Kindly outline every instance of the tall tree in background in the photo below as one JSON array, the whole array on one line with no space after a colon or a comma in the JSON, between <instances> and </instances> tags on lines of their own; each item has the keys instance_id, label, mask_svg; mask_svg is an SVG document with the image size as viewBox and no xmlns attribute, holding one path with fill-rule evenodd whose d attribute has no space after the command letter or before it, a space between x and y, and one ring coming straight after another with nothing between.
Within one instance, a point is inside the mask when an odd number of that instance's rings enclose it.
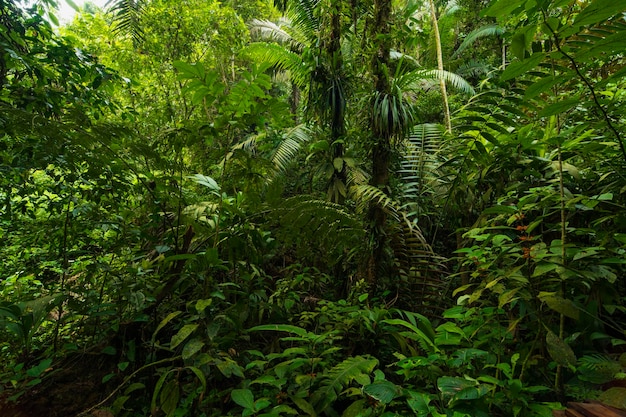
<instances>
[{"instance_id":1,"label":"tall tree in background","mask_svg":"<svg viewBox=\"0 0 626 417\"><path fill-rule=\"evenodd\" d=\"M390 26L391 2L387 0L374 0L374 24L371 35L374 40L374 45L371 66L375 89L373 95L370 124L372 133L372 146L371 150L372 168L371 185L379 189L385 193L389 192L389 174L392 155L391 142L395 124L393 118L396 113L393 108L395 103L392 96L389 72L389 65L391 45ZM372 253L367 272L369 282L375 285L381 277L385 261L386 231L385 232L387 216L385 211L377 202L372 201L369 210L369 216L372 245Z\"/></svg>"}]
</instances>

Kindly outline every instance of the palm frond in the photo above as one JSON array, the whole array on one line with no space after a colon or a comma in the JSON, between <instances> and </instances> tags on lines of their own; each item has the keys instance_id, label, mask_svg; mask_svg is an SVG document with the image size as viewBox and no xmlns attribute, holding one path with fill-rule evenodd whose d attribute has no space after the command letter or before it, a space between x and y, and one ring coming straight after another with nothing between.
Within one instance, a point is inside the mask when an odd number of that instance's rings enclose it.
<instances>
[{"instance_id":1,"label":"palm frond","mask_svg":"<svg viewBox=\"0 0 626 417\"><path fill-rule=\"evenodd\" d=\"M309 142L311 139L311 130L304 125L299 125L290 129L284 133L282 141L274 152L272 158L272 162L278 172L283 172L287 171L294 161L295 157L300 151L303 144Z\"/></svg>"},{"instance_id":2,"label":"palm frond","mask_svg":"<svg viewBox=\"0 0 626 417\"><path fill-rule=\"evenodd\" d=\"M484 61L476 60L473 59L465 62L456 69L455 73L460 76L464 78L468 78L472 77L476 78L484 76L488 74L491 69Z\"/></svg>"},{"instance_id":3,"label":"palm frond","mask_svg":"<svg viewBox=\"0 0 626 417\"><path fill-rule=\"evenodd\" d=\"M279 70L283 70L290 71L294 84L301 88L307 85L309 73L308 69L304 66L301 56L288 50L283 46L271 43L261 42L254 42L243 49L242 54L251 58L256 62L268 64Z\"/></svg>"},{"instance_id":4,"label":"palm frond","mask_svg":"<svg viewBox=\"0 0 626 417\"><path fill-rule=\"evenodd\" d=\"M297 28L297 31L305 36L310 41L314 40L317 38L320 28L320 24L319 20L316 16L316 10L319 6L320 0L293 0L288 3L287 15L292 22L292 27Z\"/></svg>"},{"instance_id":5,"label":"palm frond","mask_svg":"<svg viewBox=\"0 0 626 417\"><path fill-rule=\"evenodd\" d=\"M384 209L388 209L394 206L394 201L382 190L370 184L361 184L350 187L350 197L357 203L357 213L366 213L372 203L373 203ZM390 210L391 215L395 213L395 210ZM396 216L395 220L399 220Z\"/></svg>"},{"instance_id":6,"label":"palm frond","mask_svg":"<svg viewBox=\"0 0 626 417\"><path fill-rule=\"evenodd\" d=\"M294 41L293 37L279 24L268 20L254 19L248 23L248 26L252 39L260 41L271 42L276 42L283 45L289 44Z\"/></svg>"},{"instance_id":7,"label":"palm frond","mask_svg":"<svg viewBox=\"0 0 626 417\"><path fill-rule=\"evenodd\" d=\"M399 61L404 62L415 68L420 67L420 65L418 61L413 56L397 51L394 50L390 51L390 60L395 61Z\"/></svg>"},{"instance_id":8,"label":"palm frond","mask_svg":"<svg viewBox=\"0 0 626 417\"><path fill-rule=\"evenodd\" d=\"M420 124L413 128L405 143L399 173L403 179L402 194L399 199L402 203L402 209L408 212L410 216L419 216L423 210L421 206L425 199L429 197L439 185L439 177L438 168L441 163L438 158L443 138L443 129L441 125L435 124Z\"/></svg>"},{"instance_id":9,"label":"palm frond","mask_svg":"<svg viewBox=\"0 0 626 417\"><path fill-rule=\"evenodd\" d=\"M136 42L144 40L144 34L141 22L145 9L142 0L109 0L105 6L108 12L113 15L113 21L115 25L115 32L131 35Z\"/></svg>"},{"instance_id":10,"label":"palm frond","mask_svg":"<svg viewBox=\"0 0 626 417\"><path fill-rule=\"evenodd\" d=\"M475 90L464 78L457 74L451 72L445 71L436 70L422 70L417 72L421 74L422 79L426 79L439 80L443 79L448 85L457 90L466 94L473 95L475 94Z\"/></svg>"},{"instance_id":11,"label":"palm frond","mask_svg":"<svg viewBox=\"0 0 626 417\"><path fill-rule=\"evenodd\" d=\"M504 35L504 29L499 26L495 24L490 24L478 28L469 33L454 53L452 58L456 58L462 52L470 46L479 39L485 37L494 36L498 37Z\"/></svg>"}]
</instances>

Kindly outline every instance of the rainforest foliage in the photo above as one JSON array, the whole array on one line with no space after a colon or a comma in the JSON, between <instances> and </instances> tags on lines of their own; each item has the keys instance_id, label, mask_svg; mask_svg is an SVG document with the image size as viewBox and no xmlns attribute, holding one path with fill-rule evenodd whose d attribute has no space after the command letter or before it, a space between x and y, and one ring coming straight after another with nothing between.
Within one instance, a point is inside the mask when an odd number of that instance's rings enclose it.
<instances>
[{"instance_id":1,"label":"rainforest foliage","mask_svg":"<svg viewBox=\"0 0 626 417\"><path fill-rule=\"evenodd\" d=\"M0 10L0 415L23 412L39 416L415 416L426 417L549 416L569 400L595 399L626 409L626 193L626 12L618 0L208 0L111 0L105 10L64 0L79 12L70 23L58 23L55 0L4 0Z\"/></svg>"}]
</instances>

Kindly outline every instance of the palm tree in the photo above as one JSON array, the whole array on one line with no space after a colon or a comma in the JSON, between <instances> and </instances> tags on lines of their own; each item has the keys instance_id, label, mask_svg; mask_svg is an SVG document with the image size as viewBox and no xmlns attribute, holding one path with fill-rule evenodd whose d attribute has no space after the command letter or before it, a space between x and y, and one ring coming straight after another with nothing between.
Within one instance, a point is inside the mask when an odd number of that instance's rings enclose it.
<instances>
[{"instance_id":1,"label":"palm tree","mask_svg":"<svg viewBox=\"0 0 626 417\"><path fill-rule=\"evenodd\" d=\"M320 10L322 3L316 0L298 0L287 3L285 16L276 23L265 20L253 20L250 24L251 34L264 42L259 42L249 46L248 51L256 60L269 63L277 69L288 71L292 81L292 102L295 111L302 89L306 92L305 112L309 121L317 120L323 127L329 130L330 155L332 167L332 173L329 178L328 193L330 201L342 202L347 194L348 171L349 167L344 158L345 150L347 91L347 76L344 65L344 55L342 49L342 8L340 0L331 0L327 8Z\"/></svg>"}]
</instances>

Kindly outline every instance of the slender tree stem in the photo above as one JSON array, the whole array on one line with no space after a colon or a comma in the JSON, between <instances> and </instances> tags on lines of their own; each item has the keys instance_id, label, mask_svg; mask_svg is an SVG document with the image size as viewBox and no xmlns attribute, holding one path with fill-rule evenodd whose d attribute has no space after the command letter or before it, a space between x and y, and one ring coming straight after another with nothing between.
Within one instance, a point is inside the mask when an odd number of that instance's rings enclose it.
<instances>
[{"instance_id":1,"label":"slender tree stem","mask_svg":"<svg viewBox=\"0 0 626 417\"><path fill-rule=\"evenodd\" d=\"M429 3L436 45L436 49L438 69L442 74L444 70L443 55L441 41L438 23L438 20L436 8L434 0L430 0ZM447 133L452 131L450 110L449 107L447 91L444 78L442 76L439 81L442 96L444 113L444 121Z\"/></svg>"}]
</instances>

